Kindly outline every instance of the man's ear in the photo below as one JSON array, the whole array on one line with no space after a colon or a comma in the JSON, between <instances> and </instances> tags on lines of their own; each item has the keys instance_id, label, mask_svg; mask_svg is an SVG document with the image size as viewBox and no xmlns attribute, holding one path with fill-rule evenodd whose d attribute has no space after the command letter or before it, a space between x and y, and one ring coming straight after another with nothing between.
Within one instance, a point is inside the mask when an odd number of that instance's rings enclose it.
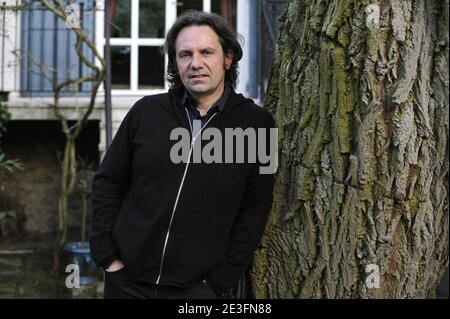
<instances>
[{"instance_id":1,"label":"man's ear","mask_svg":"<svg viewBox=\"0 0 450 319\"><path fill-rule=\"evenodd\" d=\"M233 61L234 55L232 50L230 49L228 52L224 54L224 68L225 70L229 70Z\"/></svg>"}]
</instances>

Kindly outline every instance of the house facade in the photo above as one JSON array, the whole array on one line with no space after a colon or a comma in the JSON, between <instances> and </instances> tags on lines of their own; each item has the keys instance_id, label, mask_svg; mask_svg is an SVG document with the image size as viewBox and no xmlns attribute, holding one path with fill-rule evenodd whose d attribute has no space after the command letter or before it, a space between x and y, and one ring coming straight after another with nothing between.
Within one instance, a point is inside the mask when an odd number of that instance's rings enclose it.
<instances>
[{"instance_id":1,"label":"house facade","mask_svg":"<svg viewBox=\"0 0 450 319\"><path fill-rule=\"evenodd\" d=\"M82 77L89 74L89 69L81 63L75 51L75 35L71 28L71 21L60 21L37 2L22 10L0 10L0 95L12 115L2 146L10 156L22 159L25 169L8 182L14 202L24 209L25 230L43 232L54 230L59 182L59 169L56 152L61 149L64 141L59 124L52 110L54 84L67 78ZM168 91L168 83L165 78L167 57L160 53L167 32L177 17L186 10L194 9L223 15L243 38L243 57L239 64L240 75L236 90L262 104L267 83L269 66L277 38L278 20L284 9L286 1L264 0L109 0L111 34L110 43L111 64L112 130L114 134L128 111L135 102L144 96ZM83 133L78 140L78 150L82 157L88 156L97 166L106 149L105 99L103 85L99 91L95 108ZM104 54L105 40L105 0L73 1L78 14L71 15L86 32L100 53ZM91 82L69 88L63 92L60 103L68 119L76 120L87 106L92 86ZM82 50L92 62L99 63L87 47L83 45ZM4 5L12 7L29 1L7 0Z\"/></svg>"}]
</instances>

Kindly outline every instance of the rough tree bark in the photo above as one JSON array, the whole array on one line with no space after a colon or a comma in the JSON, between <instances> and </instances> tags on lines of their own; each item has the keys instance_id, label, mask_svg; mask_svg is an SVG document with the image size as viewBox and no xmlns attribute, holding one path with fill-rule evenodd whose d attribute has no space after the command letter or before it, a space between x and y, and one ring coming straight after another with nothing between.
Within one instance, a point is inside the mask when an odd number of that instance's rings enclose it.
<instances>
[{"instance_id":1,"label":"rough tree bark","mask_svg":"<svg viewBox=\"0 0 450 319\"><path fill-rule=\"evenodd\" d=\"M449 1L401 0L360 1L342 0L292 0L282 18L277 49L272 66L265 106L273 113L279 127L280 153L272 213L261 246L257 251L251 272L253 294L260 298L431 298L449 260L448 165L448 16ZM379 289L374 277L379 269Z\"/></svg>"}]
</instances>

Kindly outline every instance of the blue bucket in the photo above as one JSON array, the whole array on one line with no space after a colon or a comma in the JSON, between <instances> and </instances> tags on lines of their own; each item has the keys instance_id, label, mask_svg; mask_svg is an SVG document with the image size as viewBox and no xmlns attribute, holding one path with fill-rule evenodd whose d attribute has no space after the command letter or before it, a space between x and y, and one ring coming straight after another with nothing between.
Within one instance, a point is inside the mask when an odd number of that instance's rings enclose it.
<instances>
[{"instance_id":1,"label":"blue bucket","mask_svg":"<svg viewBox=\"0 0 450 319\"><path fill-rule=\"evenodd\" d=\"M96 268L96 265L92 258L90 254L90 247L88 242L71 242L64 245L64 250L68 256L68 263L78 265L80 273L80 285L90 285L95 284L96 280L93 274Z\"/></svg>"}]
</instances>

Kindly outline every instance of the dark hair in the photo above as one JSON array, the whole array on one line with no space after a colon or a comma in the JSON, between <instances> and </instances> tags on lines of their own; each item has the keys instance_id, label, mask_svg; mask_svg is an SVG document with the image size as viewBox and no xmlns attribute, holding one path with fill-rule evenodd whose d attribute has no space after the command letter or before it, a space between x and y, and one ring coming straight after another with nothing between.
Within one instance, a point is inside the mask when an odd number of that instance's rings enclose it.
<instances>
[{"instance_id":1,"label":"dark hair","mask_svg":"<svg viewBox=\"0 0 450 319\"><path fill-rule=\"evenodd\" d=\"M178 34L183 28L195 25L200 26L205 25L211 27L218 36L224 55L231 50L233 53L233 60L229 69L225 71L225 83L235 88L237 80L239 74L238 69L238 62L242 57L242 49L239 41L243 38L233 30L225 19L217 14L204 12L193 10L188 10L179 16L169 31L166 38L164 49L168 56L167 79L173 89L178 90L183 87L178 71L176 59L176 52L175 45Z\"/></svg>"}]
</instances>

